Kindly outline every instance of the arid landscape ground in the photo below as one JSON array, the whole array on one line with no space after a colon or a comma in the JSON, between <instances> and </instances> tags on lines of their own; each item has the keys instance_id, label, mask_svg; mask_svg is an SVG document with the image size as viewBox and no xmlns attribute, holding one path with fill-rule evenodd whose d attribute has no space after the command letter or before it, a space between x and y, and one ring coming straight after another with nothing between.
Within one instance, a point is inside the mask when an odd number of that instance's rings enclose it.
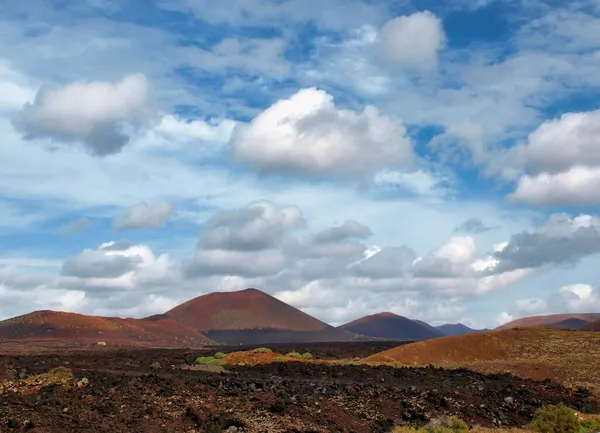
<instances>
[{"instance_id":1,"label":"arid landscape ground","mask_svg":"<svg viewBox=\"0 0 600 433\"><path fill-rule=\"evenodd\" d=\"M529 322L536 325L479 332L457 323L435 328L429 324L388 313L376 314L336 328L314 318L255 289L229 293L217 293L196 298L161 315L140 319L107 318L48 311L35 312L0 322L0 432L28 431L44 433L65 432L391 432L396 428L419 427L444 417L457 416L476 429L526 429L540 406L563 403L584 416L600 413L600 332L557 329L556 323L594 328L593 317L531 318ZM461 335L443 336L442 328Z\"/></svg>"}]
</instances>

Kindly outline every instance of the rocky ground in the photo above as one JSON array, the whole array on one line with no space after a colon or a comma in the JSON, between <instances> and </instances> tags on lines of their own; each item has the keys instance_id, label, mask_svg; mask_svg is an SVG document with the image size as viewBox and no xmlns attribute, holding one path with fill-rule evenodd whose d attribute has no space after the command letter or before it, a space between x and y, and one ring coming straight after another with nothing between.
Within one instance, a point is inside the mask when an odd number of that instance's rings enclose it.
<instances>
[{"instance_id":1,"label":"rocky ground","mask_svg":"<svg viewBox=\"0 0 600 433\"><path fill-rule=\"evenodd\" d=\"M443 414L456 414L469 423L487 426L522 426L530 421L535 410L542 404L562 402L581 412L596 412L598 407L585 390L571 390L549 382L536 382L505 375L485 375L464 370L451 371L434 368L401 368L360 365L334 365L291 362L263 365L190 368L189 364L196 352L180 350L103 350L54 354L20 355L12 354L0 357L0 431L5 432L225 432L389 432L394 425L406 423L420 425ZM60 365L66 368L51 371Z\"/></svg>"}]
</instances>

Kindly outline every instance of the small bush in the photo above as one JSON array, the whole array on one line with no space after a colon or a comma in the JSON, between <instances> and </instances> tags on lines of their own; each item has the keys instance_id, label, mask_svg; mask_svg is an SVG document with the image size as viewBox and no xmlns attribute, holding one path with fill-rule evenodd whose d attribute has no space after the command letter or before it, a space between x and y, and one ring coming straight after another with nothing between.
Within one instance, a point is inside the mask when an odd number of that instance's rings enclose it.
<instances>
[{"instance_id":1,"label":"small bush","mask_svg":"<svg viewBox=\"0 0 600 433\"><path fill-rule=\"evenodd\" d=\"M277 363L281 363L285 362L285 361L284 357L280 356L278 356L273 359L273 362Z\"/></svg>"},{"instance_id":2,"label":"small bush","mask_svg":"<svg viewBox=\"0 0 600 433\"><path fill-rule=\"evenodd\" d=\"M580 422L581 429L583 432L587 432L600 430L600 421L593 419L588 419Z\"/></svg>"},{"instance_id":3,"label":"small bush","mask_svg":"<svg viewBox=\"0 0 600 433\"><path fill-rule=\"evenodd\" d=\"M340 360L332 360L331 363L333 365L340 365L344 362Z\"/></svg>"},{"instance_id":4,"label":"small bush","mask_svg":"<svg viewBox=\"0 0 600 433\"><path fill-rule=\"evenodd\" d=\"M577 416L573 410L561 403L558 405L545 405L538 409L534 415L534 419L531 425L532 430L539 433L578 433L580 429L580 425Z\"/></svg>"},{"instance_id":5,"label":"small bush","mask_svg":"<svg viewBox=\"0 0 600 433\"><path fill-rule=\"evenodd\" d=\"M394 429L392 433L463 433L470 430L469 426L463 420L456 416L449 417L443 417L429 422L426 426L419 428L408 426L399 426Z\"/></svg>"},{"instance_id":6,"label":"small bush","mask_svg":"<svg viewBox=\"0 0 600 433\"><path fill-rule=\"evenodd\" d=\"M226 357L226 354L222 352L217 352L213 357L216 359L222 359Z\"/></svg>"},{"instance_id":7,"label":"small bush","mask_svg":"<svg viewBox=\"0 0 600 433\"><path fill-rule=\"evenodd\" d=\"M356 366L361 365L361 362L356 360L351 360L347 362L347 366L348 365Z\"/></svg>"},{"instance_id":8,"label":"small bush","mask_svg":"<svg viewBox=\"0 0 600 433\"><path fill-rule=\"evenodd\" d=\"M263 347L264 348L260 348L254 350L257 352L264 353L271 353L272 351L271 349Z\"/></svg>"},{"instance_id":9,"label":"small bush","mask_svg":"<svg viewBox=\"0 0 600 433\"><path fill-rule=\"evenodd\" d=\"M302 358L306 360L311 360L313 357L311 353L307 352L303 354L302 353Z\"/></svg>"},{"instance_id":10,"label":"small bush","mask_svg":"<svg viewBox=\"0 0 600 433\"><path fill-rule=\"evenodd\" d=\"M296 352L290 352L289 354L288 352L286 356L289 357L298 359L302 359L302 355L300 353Z\"/></svg>"},{"instance_id":11,"label":"small bush","mask_svg":"<svg viewBox=\"0 0 600 433\"><path fill-rule=\"evenodd\" d=\"M160 363L155 361L156 362L154 362L150 364L150 368L154 369L156 370L161 368L162 367Z\"/></svg>"},{"instance_id":12,"label":"small bush","mask_svg":"<svg viewBox=\"0 0 600 433\"><path fill-rule=\"evenodd\" d=\"M212 357L200 357L196 358L195 363L199 365L222 365L223 361L214 357L210 356Z\"/></svg>"}]
</instances>

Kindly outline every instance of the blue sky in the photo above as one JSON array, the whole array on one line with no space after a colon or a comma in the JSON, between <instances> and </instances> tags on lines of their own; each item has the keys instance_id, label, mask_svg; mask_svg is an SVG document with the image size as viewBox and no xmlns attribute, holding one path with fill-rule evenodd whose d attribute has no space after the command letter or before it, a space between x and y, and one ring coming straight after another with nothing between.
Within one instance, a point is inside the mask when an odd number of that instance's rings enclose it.
<instances>
[{"instance_id":1,"label":"blue sky","mask_svg":"<svg viewBox=\"0 0 600 433\"><path fill-rule=\"evenodd\" d=\"M0 319L40 309L140 317L161 312L200 294L257 287L334 325L384 310L435 323L462 322L475 327L492 327L518 317L535 314L600 311L600 277L593 266L600 251L600 107L600 8L595 0L563 2L532 0L391 1L345 0L249 0L210 2L203 0L107 0L0 2Z\"/></svg>"}]
</instances>

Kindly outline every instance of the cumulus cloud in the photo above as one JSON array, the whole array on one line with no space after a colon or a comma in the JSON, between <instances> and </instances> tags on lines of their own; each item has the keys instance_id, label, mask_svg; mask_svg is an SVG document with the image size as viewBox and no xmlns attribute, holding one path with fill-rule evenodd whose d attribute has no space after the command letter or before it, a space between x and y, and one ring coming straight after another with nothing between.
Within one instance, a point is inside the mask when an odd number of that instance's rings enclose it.
<instances>
[{"instance_id":1,"label":"cumulus cloud","mask_svg":"<svg viewBox=\"0 0 600 433\"><path fill-rule=\"evenodd\" d=\"M380 53L384 59L408 69L425 70L436 69L438 52L443 48L446 40L442 22L439 18L429 11L423 11L407 16L401 16L387 22L382 28L379 35L379 47Z\"/></svg>"},{"instance_id":2,"label":"cumulus cloud","mask_svg":"<svg viewBox=\"0 0 600 433\"><path fill-rule=\"evenodd\" d=\"M600 308L600 290L596 287L592 285L583 283L576 283L567 285L551 291L544 297L518 299L514 304L510 314L515 318L533 315L542 315L568 313L596 313Z\"/></svg>"},{"instance_id":3,"label":"cumulus cloud","mask_svg":"<svg viewBox=\"0 0 600 433\"><path fill-rule=\"evenodd\" d=\"M304 88L288 99L278 101L253 119L249 124L239 124L234 131L231 142L233 156L236 160L245 162L263 171L291 171L304 174L328 174L365 175L382 166L410 164L413 156L412 141L407 135L405 127L393 118L380 114L374 106L367 106L362 113L336 108L333 97L324 91L314 88Z\"/></svg>"},{"instance_id":4,"label":"cumulus cloud","mask_svg":"<svg viewBox=\"0 0 600 433\"><path fill-rule=\"evenodd\" d=\"M583 214L576 217L571 217L566 214L552 214L545 225L535 232L523 232L513 235L504 248L493 253L497 263L494 267L494 272L504 272L518 269L537 268L546 265L573 264L583 258L600 252L600 218Z\"/></svg>"},{"instance_id":5,"label":"cumulus cloud","mask_svg":"<svg viewBox=\"0 0 600 433\"><path fill-rule=\"evenodd\" d=\"M118 230L148 228L158 228L164 225L167 218L174 213L174 206L169 202L159 202L152 204L142 202L132 206L117 216L114 221L114 225Z\"/></svg>"},{"instance_id":6,"label":"cumulus cloud","mask_svg":"<svg viewBox=\"0 0 600 433\"><path fill-rule=\"evenodd\" d=\"M528 202L538 205L564 205L600 203L600 123L600 110L595 111L563 114L560 118L546 121L528 136L526 143L517 146L509 152L510 169L515 167L528 171L519 178L515 192L510 197L515 200Z\"/></svg>"},{"instance_id":7,"label":"cumulus cloud","mask_svg":"<svg viewBox=\"0 0 600 433\"><path fill-rule=\"evenodd\" d=\"M520 201L542 206L589 205L600 203L600 167L596 168L582 167L572 167L566 171L558 173L542 173L535 175L524 175L518 180L516 190L508 196L510 200Z\"/></svg>"},{"instance_id":8,"label":"cumulus cloud","mask_svg":"<svg viewBox=\"0 0 600 433\"><path fill-rule=\"evenodd\" d=\"M370 228L360 223L353 220L348 220L340 226L332 227L316 234L313 238L315 243L326 243L339 242L353 238L362 239L370 237L373 233Z\"/></svg>"},{"instance_id":9,"label":"cumulus cloud","mask_svg":"<svg viewBox=\"0 0 600 433\"><path fill-rule=\"evenodd\" d=\"M209 219L204 225L194 258L186 267L187 275L233 275L251 277L277 274L287 265L289 260L282 250L289 234L303 226L305 222L301 211L295 206L279 208L269 201L258 201L240 209L222 211Z\"/></svg>"},{"instance_id":10,"label":"cumulus cloud","mask_svg":"<svg viewBox=\"0 0 600 433\"><path fill-rule=\"evenodd\" d=\"M87 249L77 256L67 259L63 265L61 271L61 275L83 278L116 278L121 276L128 272L132 271L138 266L141 261L139 257L112 254L106 251L95 251Z\"/></svg>"},{"instance_id":11,"label":"cumulus cloud","mask_svg":"<svg viewBox=\"0 0 600 433\"><path fill-rule=\"evenodd\" d=\"M470 218L459 225L455 228L455 232L474 233L481 233L489 231L494 229L494 227L489 227L484 224L481 219L477 218Z\"/></svg>"},{"instance_id":12,"label":"cumulus cloud","mask_svg":"<svg viewBox=\"0 0 600 433\"><path fill-rule=\"evenodd\" d=\"M32 103L27 103L14 123L27 139L49 138L57 142L82 142L91 154L101 156L117 153L128 143L129 137L121 130L124 124L139 119L145 109L149 83L143 73L125 76L121 81L115 83L98 81L86 82L74 82L58 88L41 88Z\"/></svg>"}]
</instances>

